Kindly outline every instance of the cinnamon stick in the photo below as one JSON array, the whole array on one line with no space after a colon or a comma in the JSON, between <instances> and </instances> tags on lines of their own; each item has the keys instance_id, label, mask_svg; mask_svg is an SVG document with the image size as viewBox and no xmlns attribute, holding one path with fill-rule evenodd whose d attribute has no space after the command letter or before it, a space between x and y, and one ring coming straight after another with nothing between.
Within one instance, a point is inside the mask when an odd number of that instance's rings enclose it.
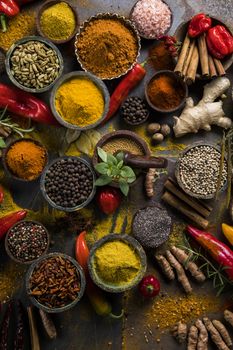
<instances>
[{"instance_id":1,"label":"cinnamon stick","mask_svg":"<svg viewBox=\"0 0 233 350\"><path fill-rule=\"evenodd\" d=\"M190 43L190 44L187 57L184 63L183 68L181 73L183 77L184 76L185 76L187 72L188 68L189 65L192 57L193 50L195 46L195 40L192 40Z\"/></svg>"},{"instance_id":2,"label":"cinnamon stick","mask_svg":"<svg viewBox=\"0 0 233 350\"><path fill-rule=\"evenodd\" d=\"M31 306L27 307L27 308L29 323L30 330L31 342L31 350L40 350L40 346L38 334L36 326L35 319L33 313L33 308L34 307Z\"/></svg>"},{"instance_id":3,"label":"cinnamon stick","mask_svg":"<svg viewBox=\"0 0 233 350\"><path fill-rule=\"evenodd\" d=\"M195 44L195 47L194 47L191 59L186 76L186 82L189 84L193 83L195 81L197 68L198 68L199 59L199 55L197 46Z\"/></svg>"},{"instance_id":4,"label":"cinnamon stick","mask_svg":"<svg viewBox=\"0 0 233 350\"><path fill-rule=\"evenodd\" d=\"M215 58L213 58L214 63L219 76L224 76L226 74L225 71L225 70L220 60L219 60Z\"/></svg>"},{"instance_id":5,"label":"cinnamon stick","mask_svg":"<svg viewBox=\"0 0 233 350\"><path fill-rule=\"evenodd\" d=\"M208 228L209 222L198 214L186 204L170 193L166 191L163 195L162 198L163 202L164 201L179 211L187 217L192 221L198 226L204 229Z\"/></svg>"},{"instance_id":6,"label":"cinnamon stick","mask_svg":"<svg viewBox=\"0 0 233 350\"><path fill-rule=\"evenodd\" d=\"M174 70L175 73L181 74L185 60L187 56L190 43L190 39L187 33L182 46L179 57L178 58L177 64Z\"/></svg>"},{"instance_id":7,"label":"cinnamon stick","mask_svg":"<svg viewBox=\"0 0 233 350\"><path fill-rule=\"evenodd\" d=\"M214 62L214 61L211 55L208 55L209 71L209 75L210 73L211 78L216 77L218 74L216 70L216 68Z\"/></svg>"},{"instance_id":8,"label":"cinnamon stick","mask_svg":"<svg viewBox=\"0 0 233 350\"><path fill-rule=\"evenodd\" d=\"M203 76L208 76L209 74L209 67L208 56L208 52L206 43L205 34L202 34L198 39L198 47L200 60L202 73Z\"/></svg>"}]
</instances>

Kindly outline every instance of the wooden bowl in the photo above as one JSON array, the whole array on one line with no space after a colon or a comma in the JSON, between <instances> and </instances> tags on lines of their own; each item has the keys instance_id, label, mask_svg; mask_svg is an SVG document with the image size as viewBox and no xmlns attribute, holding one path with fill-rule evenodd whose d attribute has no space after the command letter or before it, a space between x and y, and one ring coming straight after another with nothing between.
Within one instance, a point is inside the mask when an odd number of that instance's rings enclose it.
<instances>
[{"instance_id":1,"label":"wooden bowl","mask_svg":"<svg viewBox=\"0 0 233 350\"><path fill-rule=\"evenodd\" d=\"M71 1L63 0L49 0L41 5L37 13L36 18L36 24L37 30L40 35L40 36L44 37L48 39L52 42L56 44L63 44L68 42L74 37L77 32L79 28L79 20L78 15L76 9L70 2ZM55 40L45 35L42 29L40 21L43 13L46 9L58 3L62 3L60 2L64 2L70 7L74 14L75 18L76 24L75 28L73 32L70 36L69 38L61 40Z\"/></svg>"}]
</instances>

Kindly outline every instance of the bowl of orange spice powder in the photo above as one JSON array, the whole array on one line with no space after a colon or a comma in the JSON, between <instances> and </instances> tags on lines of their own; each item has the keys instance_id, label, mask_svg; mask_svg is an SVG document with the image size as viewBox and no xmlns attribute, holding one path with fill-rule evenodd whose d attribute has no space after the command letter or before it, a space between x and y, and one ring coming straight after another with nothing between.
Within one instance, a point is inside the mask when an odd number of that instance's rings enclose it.
<instances>
[{"instance_id":1,"label":"bowl of orange spice powder","mask_svg":"<svg viewBox=\"0 0 233 350\"><path fill-rule=\"evenodd\" d=\"M23 138L12 141L3 152L3 165L6 172L8 174L14 179L26 182L31 181L38 179L46 165L48 161L48 154L46 149L39 141L28 138Z\"/></svg>"}]
</instances>

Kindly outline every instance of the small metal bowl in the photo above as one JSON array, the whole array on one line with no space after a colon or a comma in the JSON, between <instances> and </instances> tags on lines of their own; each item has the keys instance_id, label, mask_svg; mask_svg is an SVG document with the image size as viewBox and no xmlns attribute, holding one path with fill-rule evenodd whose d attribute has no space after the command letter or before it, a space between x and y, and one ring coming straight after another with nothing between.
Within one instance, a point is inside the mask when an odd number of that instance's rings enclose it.
<instances>
[{"instance_id":1,"label":"small metal bowl","mask_svg":"<svg viewBox=\"0 0 233 350\"><path fill-rule=\"evenodd\" d=\"M40 222L32 220L21 220L11 227L8 231L5 238L5 249L8 255L11 259L17 263L27 265L31 264L35 261L37 261L40 257L45 255L48 252L50 244L50 236L48 231ZM16 227L20 224L22 224L23 223L32 223L37 224L43 227L44 231L46 232L47 238L47 246L43 253L42 252L41 256L35 259L28 261L23 261L19 259L16 258L11 252L8 245L8 238L10 233L12 229Z\"/></svg>"},{"instance_id":2,"label":"small metal bowl","mask_svg":"<svg viewBox=\"0 0 233 350\"><path fill-rule=\"evenodd\" d=\"M158 40L158 37L148 37L142 34L137 27L136 23L133 21L132 16L134 10L138 2L142 1L140 0L138 0L133 6L130 12L129 17L129 18L135 26L138 32L140 37L147 40ZM173 22L173 14L170 7L167 3L167 2L163 0L163 3L167 5L170 10L171 14L171 22L169 28L162 34L165 35L170 31L170 30L172 26Z\"/></svg>"},{"instance_id":3,"label":"small metal bowl","mask_svg":"<svg viewBox=\"0 0 233 350\"><path fill-rule=\"evenodd\" d=\"M137 61L140 54L141 47L139 34L136 28L132 22L126 19L126 18L115 13L99 13L96 15L91 17L80 26L79 31L76 35L75 44L75 52L77 59L77 60L81 67L84 71L89 71L85 66L80 57L79 58L79 53L76 45L78 41L80 36L91 23L97 19L111 19L120 21L123 25L131 31L135 37L137 41L137 54L135 58L134 63L133 61L126 70L119 74L111 77L99 75L95 72L90 72L96 75L103 80L110 80L114 79L119 78L124 75L133 68Z\"/></svg>"},{"instance_id":4,"label":"small metal bowl","mask_svg":"<svg viewBox=\"0 0 233 350\"><path fill-rule=\"evenodd\" d=\"M98 126L105 118L108 112L109 108L109 104L110 98L108 90L106 86L102 81L101 79L90 73L81 71L73 71L61 77L54 86L50 96L50 104L53 114L59 123L65 127L69 129L74 129L82 131L85 130L92 129ZM97 121L84 127L81 127L77 125L66 122L60 115L57 111L55 102L56 98L56 94L59 87L69 80L73 79L74 78L83 78L81 77L88 79L94 83L102 94L104 101L104 109L103 113ZM88 96L88 92L87 90L87 94Z\"/></svg>"},{"instance_id":5,"label":"small metal bowl","mask_svg":"<svg viewBox=\"0 0 233 350\"><path fill-rule=\"evenodd\" d=\"M9 78L13 84L22 90L33 93L42 93L47 91L51 89L52 87L57 81L61 76L64 68L63 59L61 54L58 48L49 40L48 39L37 36L28 36L30 37L25 37L15 42L8 51L6 55L6 71ZM51 84L44 87L40 89L32 88L27 87L19 83L14 77L11 70L11 61L10 63L11 56L17 47L18 46L22 44L26 43L29 41L38 41L44 44L54 50L58 58L60 66L60 70L58 75L54 81Z\"/></svg>"},{"instance_id":6,"label":"small metal bowl","mask_svg":"<svg viewBox=\"0 0 233 350\"><path fill-rule=\"evenodd\" d=\"M41 6L38 11L36 17L36 24L39 35L46 38L55 44L64 44L68 42L74 37L78 30L79 26L79 20L78 15L76 9L69 1L65 0L50 0L41 5ZM64 1L71 9L72 10L75 17L76 25L74 30L72 34L66 39L58 40L52 39L45 35L42 29L41 24L41 17L44 11L48 8L59 3L63 3Z\"/></svg>"},{"instance_id":7,"label":"small metal bowl","mask_svg":"<svg viewBox=\"0 0 233 350\"><path fill-rule=\"evenodd\" d=\"M46 255L40 258L33 263L28 270L26 276L26 290L30 300L33 305L40 309L44 310L45 312L52 313L59 313L65 311L72 308L73 307L79 302L83 295L85 290L86 282L85 276L82 267L71 257L65 254L59 252L55 252ZM38 266L45 260L52 257L57 257L55 256L60 256L67 260L69 260L76 268L78 275L79 273L80 279L80 289L78 297L75 300L68 304L62 307L58 308L50 308L38 302L36 298L35 297L30 295L30 279L33 273L34 269Z\"/></svg>"},{"instance_id":8,"label":"small metal bowl","mask_svg":"<svg viewBox=\"0 0 233 350\"><path fill-rule=\"evenodd\" d=\"M104 237L95 243L90 252L88 263L88 267L90 275L95 284L105 291L113 293L117 293L124 292L136 286L140 282L144 275L146 271L147 265L147 260L146 255L144 250L138 241L132 237L126 234L116 234L112 233ZM132 282L124 285L119 286L108 284L99 277L94 265L95 255L96 251L106 243L113 241L121 241L126 243L133 248L133 249L137 254L140 260L141 267L137 275Z\"/></svg>"},{"instance_id":9,"label":"small metal bowl","mask_svg":"<svg viewBox=\"0 0 233 350\"><path fill-rule=\"evenodd\" d=\"M66 212L73 212L81 209L87 206L92 200L94 196L96 191L95 182L95 173L94 171L88 162L84 159L79 157L71 156L63 156L65 157L61 157L54 160L45 168L40 181L40 187L43 195L46 200L49 204L49 205L58 210L60 210ZM91 193L86 201L76 206L71 208L71 207L66 208L58 205L50 199L46 192L45 185L45 180L47 172L53 164L54 164L62 159L70 159L68 158L76 159L80 160L79 161L87 166L91 172L93 176L93 188Z\"/></svg>"},{"instance_id":10,"label":"small metal bowl","mask_svg":"<svg viewBox=\"0 0 233 350\"><path fill-rule=\"evenodd\" d=\"M178 76L173 71L165 70L161 70L154 74L152 78L146 83L145 90L145 94L146 100L150 107L156 111L162 113L171 113L175 112L180 109L185 105L186 99L188 96L188 88L186 83ZM149 84L155 79L156 79L161 75L166 75L170 77L179 84L183 88L184 92L184 97L178 106L174 108L170 109L161 109L155 106L151 101L148 95L148 92L147 92Z\"/></svg>"},{"instance_id":11,"label":"small metal bowl","mask_svg":"<svg viewBox=\"0 0 233 350\"><path fill-rule=\"evenodd\" d=\"M46 149L39 141L29 138L20 138L22 139L18 139L11 142L9 144L2 152L2 161L5 172L13 179L24 183L35 181L40 177L42 173L48 162L48 153ZM36 145L42 147L45 151L45 157L46 157L43 169L37 177L31 180L21 178L16 176L9 168L7 162L7 154L11 147L15 144L22 141L27 142L32 142Z\"/></svg>"},{"instance_id":12,"label":"small metal bowl","mask_svg":"<svg viewBox=\"0 0 233 350\"><path fill-rule=\"evenodd\" d=\"M210 199L214 198L216 193L211 194L207 195L202 195L194 193L187 189L184 185L181 179L179 167L180 167L180 159L188 152L193 148L200 146L209 146L217 150L221 155L221 151L220 148L215 145L211 143L206 142L202 141L204 142L196 142L186 148L181 152L179 157L177 161L176 160L175 172L175 176L179 185L183 191L192 197L200 199ZM220 192L226 191L225 190L227 186L227 179L226 181L220 190ZM225 162L227 162L226 156L225 158Z\"/></svg>"}]
</instances>

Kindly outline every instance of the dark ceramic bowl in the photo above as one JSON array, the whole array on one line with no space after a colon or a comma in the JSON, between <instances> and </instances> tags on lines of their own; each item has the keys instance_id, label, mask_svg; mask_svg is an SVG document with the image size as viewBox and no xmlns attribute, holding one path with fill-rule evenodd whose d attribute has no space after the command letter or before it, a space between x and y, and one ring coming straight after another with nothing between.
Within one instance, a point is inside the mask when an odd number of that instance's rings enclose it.
<instances>
[{"instance_id":1,"label":"dark ceramic bowl","mask_svg":"<svg viewBox=\"0 0 233 350\"><path fill-rule=\"evenodd\" d=\"M156 111L162 113L171 113L175 112L185 106L186 99L188 96L188 89L187 85L177 74L172 71L166 70L161 70L154 74L152 78L146 83L145 90L145 94L146 100L150 107ZM175 108L169 109L161 109L155 106L151 101L148 95L148 87L152 81L160 77L161 75L165 75L172 78L176 83L180 85L184 92L184 96L181 102Z\"/></svg>"},{"instance_id":2,"label":"dark ceramic bowl","mask_svg":"<svg viewBox=\"0 0 233 350\"><path fill-rule=\"evenodd\" d=\"M84 273L82 267L71 257L65 254L59 252L55 252L46 255L40 258L33 263L28 270L26 276L26 290L30 300L33 305L42 310L49 313L59 313L65 311L72 308L73 307L79 302L83 295L85 290L86 282ZM55 256L60 256L67 260L69 260L76 268L78 275L79 273L80 279L80 290L78 296L75 300L68 304L62 307L58 308L50 308L38 302L36 298L35 297L30 295L30 279L33 273L34 269L38 266L45 260L52 257L57 257Z\"/></svg>"},{"instance_id":3,"label":"dark ceramic bowl","mask_svg":"<svg viewBox=\"0 0 233 350\"><path fill-rule=\"evenodd\" d=\"M142 34L137 27L136 23L133 21L132 16L134 9L138 2L142 1L140 0L138 0L133 6L130 12L129 17L129 18L135 26L138 31L140 37L147 40L156 40L159 38L155 37L148 37ZM165 35L168 33L172 26L173 22L173 14L170 7L166 2L167 1L163 1L169 8L171 12L171 22L169 28L162 34Z\"/></svg>"},{"instance_id":4,"label":"dark ceramic bowl","mask_svg":"<svg viewBox=\"0 0 233 350\"><path fill-rule=\"evenodd\" d=\"M41 257L28 261L23 261L19 259L16 258L11 252L8 245L8 238L10 233L12 229L18 226L19 224L24 223L32 223L37 224L43 227L44 231L46 232L47 238L47 246L43 253L42 252L41 256L45 255L48 251L50 244L50 237L48 231L40 222L32 220L21 220L11 227L8 231L5 238L5 249L9 257L14 261L19 264L23 264L27 265L31 264L35 261Z\"/></svg>"},{"instance_id":5,"label":"dark ceramic bowl","mask_svg":"<svg viewBox=\"0 0 233 350\"><path fill-rule=\"evenodd\" d=\"M142 247L138 241L132 237L126 234L116 234L112 233L114 234L109 234L101 239L95 243L90 252L88 263L88 267L90 275L95 284L105 291L113 293L117 293L124 292L136 286L140 282L144 275L146 271L147 265L147 260L146 255ZM131 282L124 285L119 286L108 284L104 281L101 278L98 274L95 268L95 255L96 251L106 243L114 241L121 241L127 243L135 251L138 256L140 261L141 267L136 277Z\"/></svg>"},{"instance_id":6,"label":"dark ceramic bowl","mask_svg":"<svg viewBox=\"0 0 233 350\"><path fill-rule=\"evenodd\" d=\"M105 118L108 112L109 108L109 104L110 98L108 90L106 86L102 80L90 73L81 71L75 71L64 75L59 79L53 88L53 89L50 96L50 104L53 114L59 123L65 127L69 129L84 130L92 129L98 126ZM91 80L97 87L101 93L103 97L104 101L104 109L103 113L96 122L83 127L81 127L77 125L66 122L60 115L57 111L55 102L56 96L57 91L61 85L62 85L66 82L76 77L79 78L83 77L84 78ZM88 95L88 90L87 93Z\"/></svg>"},{"instance_id":7,"label":"dark ceramic bowl","mask_svg":"<svg viewBox=\"0 0 233 350\"><path fill-rule=\"evenodd\" d=\"M42 4L37 13L36 18L36 24L39 35L46 38L55 44L63 44L68 42L74 37L78 30L79 26L79 20L78 15L76 9L69 1L65 0L49 0ZM67 39L59 40L55 40L50 38L45 35L42 29L40 20L43 13L46 9L52 6L63 2L64 2L69 5L69 6L73 12L73 13L75 17L76 24L75 28L73 32Z\"/></svg>"},{"instance_id":8,"label":"dark ceramic bowl","mask_svg":"<svg viewBox=\"0 0 233 350\"><path fill-rule=\"evenodd\" d=\"M69 156L63 156L65 157L61 157L54 160L45 168L41 178L40 185L41 190L44 197L49 204L51 206L55 209L66 212L73 212L81 209L87 206L92 200L94 196L96 191L95 182L95 173L90 164L84 159L79 157ZM83 163L88 167L92 174L93 178L93 186L92 191L86 201L74 207L68 207L68 208L58 205L54 202L51 199L47 194L45 187L45 181L46 175L49 170L51 166L62 159L70 159L68 158L77 159L82 163Z\"/></svg>"},{"instance_id":9,"label":"dark ceramic bowl","mask_svg":"<svg viewBox=\"0 0 233 350\"><path fill-rule=\"evenodd\" d=\"M5 172L13 179L24 183L29 182L36 181L41 175L48 162L48 153L46 149L39 141L29 138L20 138L9 143L9 145L3 150L2 155L2 161ZM8 167L6 157L9 150L13 145L21 141L32 142L36 145L41 147L45 150L46 158L44 166L41 172L35 179L31 180L23 179L16 176Z\"/></svg>"}]
</instances>

